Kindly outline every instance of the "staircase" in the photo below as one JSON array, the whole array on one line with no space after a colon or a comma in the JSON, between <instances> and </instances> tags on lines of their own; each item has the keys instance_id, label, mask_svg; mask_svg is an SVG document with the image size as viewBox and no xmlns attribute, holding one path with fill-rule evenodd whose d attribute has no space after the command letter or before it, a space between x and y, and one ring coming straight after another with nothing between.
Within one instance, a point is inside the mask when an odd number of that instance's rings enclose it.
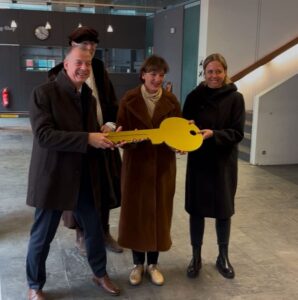
<instances>
[{"instance_id":1,"label":"staircase","mask_svg":"<svg viewBox=\"0 0 298 300\"><path fill-rule=\"evenodd\" d=\"M244 137L240 144L239 145L239 153L238 158L248 162L250 161L250 151L251 141L252 121L252 111L250 110L248 111L246 111L246 118L244 132Z\"/></svg>"}]
</instances>

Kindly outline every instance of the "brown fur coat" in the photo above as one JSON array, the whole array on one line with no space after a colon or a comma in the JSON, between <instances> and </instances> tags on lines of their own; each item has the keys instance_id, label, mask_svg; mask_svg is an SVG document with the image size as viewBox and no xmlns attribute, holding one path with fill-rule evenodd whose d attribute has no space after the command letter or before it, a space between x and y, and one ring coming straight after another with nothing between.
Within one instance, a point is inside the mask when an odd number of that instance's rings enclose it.
<instances>
[{"instance_id":1,"label":"brown fur coat","mask_svg":"<svg viewBox=\"0 0 298 300\"><path fill-rule=\"evenodd\" d=\"M132 145L128 145L124 148L121 181L122 203L119 226L119 244L124 247L139 251L165 251L169 249L171 245L170 231L173 207L173 199L175 191L176 163L175 152L164 144L156 145L152 145L150 141L145 141ZM181 117L180 106L175 96L171 93L164 91L157 105L152 120L149 116L146 105L142 97L140 87L127 92L121 101L117 121L118 125L123 127L123 130L146 129L158 128L161 122L166 118L176 116Z\"/></svg>"}]
</instances>

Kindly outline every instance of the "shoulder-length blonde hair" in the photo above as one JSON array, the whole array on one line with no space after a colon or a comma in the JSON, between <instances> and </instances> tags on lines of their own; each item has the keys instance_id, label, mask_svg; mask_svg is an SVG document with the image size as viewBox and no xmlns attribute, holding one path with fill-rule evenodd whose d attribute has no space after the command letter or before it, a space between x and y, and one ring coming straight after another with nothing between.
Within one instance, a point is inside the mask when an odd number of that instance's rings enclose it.
<instances>
[{"instance_id":1,"label":"shoulder-length blonde hair","mask_svg":"<svg viewBox=\"0 0 298 300\"><path fill-rule=\"evenodd\" d=\"M226 74L225 78L224 79L224 84L228 84L232 82L228 75L227 74L227 63L225 59L221 54L217 53L214 53L205 58L203 65L204 74L207 67L207 66L210 62L217 61L221 64ZM206 86L206 82L204 81L203 82Z\"/></svg>"}]
</instances>

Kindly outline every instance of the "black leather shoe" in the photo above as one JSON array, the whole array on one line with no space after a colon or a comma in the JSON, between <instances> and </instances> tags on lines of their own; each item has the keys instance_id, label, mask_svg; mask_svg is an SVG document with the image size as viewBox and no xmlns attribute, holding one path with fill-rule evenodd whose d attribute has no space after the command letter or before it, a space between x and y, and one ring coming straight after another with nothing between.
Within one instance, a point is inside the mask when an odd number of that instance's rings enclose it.
<instances>
[{"instance_id":1,"label":"black leather shoe","mask_svg":"<svg viewBox=\"0 0 298 300\"><path fill-rule=\"evenodd\" d=\"M228 257L220 255L219 255L216 262L216 266L220 274L224 277L228 279L232 279L235 277L235 273L233 268L229 261Z\"/></svg>"},{"instance_id":2,"label":"black leather shoe","mask_svg":"<svg viewBox=\"0 0 298 300\"><path fill-rule=\"evenodd\" d=\"M44 300L46 299L44 294L42 290L39 290L29 289L28 295L28 299L31 300Z\"/></svg>"},{"instance_id":3,"label":"black leather shoe","mask_svg":"<svg viewBox=\"0 0 298 300\"><path fill-rule=\"evenodd\" d=\"M107 274L105 276L101 277L94 276L93 279L94 282L99 286L106 292L110 295L114 296L118 296L120 293L120 289L112 282Z\"/></svg>"},{"instance_id":4,"label":"black leather shoe","mask_svg":"<svg viewBox=\"0 0 298 300\"><path fill-rule=\"evenodd\" d=\"M194 257L191 260L187 269L187 276L190 278L195 278L197 277L202 266L201 259L198 259Z\"/></svg>"}]
</instances>

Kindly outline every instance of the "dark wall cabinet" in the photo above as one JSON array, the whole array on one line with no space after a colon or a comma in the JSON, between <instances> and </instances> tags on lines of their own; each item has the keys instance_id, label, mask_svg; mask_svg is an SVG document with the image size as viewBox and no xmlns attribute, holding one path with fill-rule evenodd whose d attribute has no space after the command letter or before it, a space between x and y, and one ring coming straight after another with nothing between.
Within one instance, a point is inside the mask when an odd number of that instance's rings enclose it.
<instances>
[{"instance_id":1,"label":"dark wall cabinet","mask_svg":"<svg viewBox=\"0 0 298 300\"><path fill-rule=\"evenodd\" d=\"M146 23L146 18L141 16L125 16L71 13L16 10L0 10L0 61L1 65L0 80L0 90L8 86L10 93L10 104L7 108L0 105L0 112L28 112L28 101L33 88L47 80L47 70L63 60L65 49L68 45L68 35L77 27L79 23L93 27L99 32L99 56L106 64L115 88L118 97L120 98L126 90L138 84L138 78L137 73L145 55ZM35 33L36 28L45 25L48 20L52 27L46 39L39 39ZM114 33L109 33L105 30L110 22L114 29ZM10 26L11 20L15 20L18 26L14 31Z\"/></svg>"}]
</instances>

